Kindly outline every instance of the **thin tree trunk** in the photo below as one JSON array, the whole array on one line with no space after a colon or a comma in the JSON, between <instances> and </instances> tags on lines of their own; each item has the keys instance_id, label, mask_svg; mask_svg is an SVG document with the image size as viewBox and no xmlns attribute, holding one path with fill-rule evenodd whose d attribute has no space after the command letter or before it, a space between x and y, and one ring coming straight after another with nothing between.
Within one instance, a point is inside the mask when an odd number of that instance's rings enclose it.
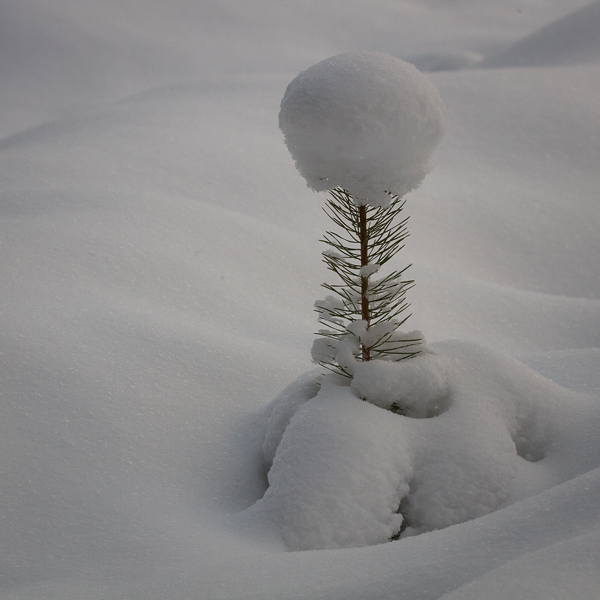
<instances>
[{"instance_id":1,"label":"thin tree trunk","mask_svg":"<svg viewBox=\"0 0 600 600\"><path fill-rule=\"evenodd\" d=\"M360 243L361 265L363 267L369 264L368 257L368 245L367 226L366 205L359 205L359 237ZM368 330L370 323L370 316L369 301L367 293L368 291L368 277L361 275L361 313L362 319L366 322ZM370 350L362 344L362 361L370 361Z\"/></svg>"}]
</instances>

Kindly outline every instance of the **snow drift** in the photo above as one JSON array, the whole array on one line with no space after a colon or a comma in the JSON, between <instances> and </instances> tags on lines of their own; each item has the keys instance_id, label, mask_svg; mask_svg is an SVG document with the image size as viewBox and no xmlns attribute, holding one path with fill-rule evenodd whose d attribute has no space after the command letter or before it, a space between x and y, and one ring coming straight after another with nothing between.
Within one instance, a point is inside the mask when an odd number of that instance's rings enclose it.
<instances>
[{"instance_id":1,"label":"snow drift","mask_svg":"<svg viewBox=\"0 0 600 600\"><path fill-rule=\"evenodd\" d=\"M600 464L589 464L581 452L594 441L585 435L578 439L573 432L585 432L587 423L600 421L594 405L587 396L567 391L513 359L465 342L436 343L431 352L403 362L373 361L359 364L351 385L343 377L328 375L317 392L317 374L307 374L288 387L270 404L264 449L269 468L269 487L263 499L247 513L251 521L261 512L274 522L287 546L294 550L351 547L385 542L400 535L414 535L475 519L561 483L572 474Z\"/></svg>"}]
</instances>

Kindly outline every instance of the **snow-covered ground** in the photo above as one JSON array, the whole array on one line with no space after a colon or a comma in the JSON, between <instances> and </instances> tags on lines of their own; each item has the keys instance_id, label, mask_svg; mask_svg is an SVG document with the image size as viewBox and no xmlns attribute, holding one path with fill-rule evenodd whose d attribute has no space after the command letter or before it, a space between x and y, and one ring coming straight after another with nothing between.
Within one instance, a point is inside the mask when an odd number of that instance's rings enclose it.
<instances>
[{"instance_id":1,"label":"snow-covered ground","mask_svg":"<svg viewBox=\"0 0 600 600\"><path fill-rule=\"evenodd\" d=\"M600 104L600 4L579 0L465 0L461 2L368 0L272 1L5 0L0 10L0 206L2 290L0 369L0 600L9 599L389 599L597 599L600 586L600 337ZM277 121L282 93L297 73L323 58L353 49L386 52L427 69L446 106L447 135L433 157L434 170L407 200L411 235L401 260L413 263L410 326L421 330L442 356L454 355L464 395L474 403L501 382L517 390L538 379L514 358L559 385L564 426L554 439L564 448L521 470L522 481L493 513L393 542L354 548L288 551L271 520L256 517L267 483L263 453L266 408L282 389L311 368L310 349L317 323L312 307L326 278L317 241L325 229L324 196L307 189L286 149ZM381 410L356 402L351 414ZM377 438L384 452L390 435Z\"/></svg>"}]
</instances>

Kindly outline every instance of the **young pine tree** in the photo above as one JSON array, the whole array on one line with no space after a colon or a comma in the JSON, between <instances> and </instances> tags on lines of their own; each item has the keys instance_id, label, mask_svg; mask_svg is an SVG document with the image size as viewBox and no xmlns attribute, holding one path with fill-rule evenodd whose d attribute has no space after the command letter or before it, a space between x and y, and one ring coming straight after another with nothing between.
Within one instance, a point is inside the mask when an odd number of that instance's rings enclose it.
<instances>
[{"instance_id":1,"label":"young pine tree","mask_svg":"<svg viewBox=\"0 0 600 600\"><path fill-rule=\"evenodd\" d=\"M332 294L314 304L323 328L318 333L320 337L314 341L312 352L313 360L327 369L348 377L352 376L357 361L369 361L374 359L403 360L416 356L420 352L422 343L420 332L401 333L400 328L408 319L406 293L415 283L411 280L403 280L403 275L407 268L392 270L386 275L380 275L380 271L404 246L403 242L408 235L407 226L408 218L399 217L406 201L390 194L390 201L382 207L359 203L345 188L332 189L324 210L336 226L335 230L327 231L321 241L327 245L322 257L328 268L338 276L338 283L322 285Z\"/></svg>"},{"instance_id":2,"label":"young pine tree","mask_svg":"<svg viewBox=\"0 0 600 600\"><path fill-rule=\"evenodd\" d=\"M302 72L288 85L281 103L279 122L287 146L300 173L313 191L329 191L330 196L325 209L335 226L322 240L328 246L323 255L328 268L337 275L338 281L324 286L331 294L315 305L323 328L313 346L312 356L317 363L344 376L352 378L357 362L376 359L399 360L411 358L421 351L422 341L419 332L401 333L400 328L408 317L406 294L414 282L402 279L405 270L385 270L389 262L402 248L407 235L406 220L401 218L405 195L419 186L431 168L431 156L444 134L444 105L433 83L412 65L389 55L370 52L349 52L325 59Z\"/></svg>"}]
</instances>

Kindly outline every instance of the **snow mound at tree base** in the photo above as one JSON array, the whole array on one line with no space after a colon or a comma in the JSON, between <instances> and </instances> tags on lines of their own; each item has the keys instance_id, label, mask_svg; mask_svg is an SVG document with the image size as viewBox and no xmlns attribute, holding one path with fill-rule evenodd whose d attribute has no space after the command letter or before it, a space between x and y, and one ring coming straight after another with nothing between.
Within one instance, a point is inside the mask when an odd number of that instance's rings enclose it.
<instances>
[{"instance_id":1,"label":"snow mound at tree base","mask_svg":"<svg viewBox=\"0 0 600 600\"><path fill-rule=\"evenodd\" d=\"M285 389L269 406L264 451L269 468L267 493L250 511L273 524L290 550L355 547L383 543L399 535L414 535L474 519L549 488L598 465L586 464L598 452L589 452L599 420L592 398L566 390L514 359L466 342L446 342L431 346L431 353L400 363L377 361L362 364L351 386L341 377L328 375L318 389L318 373L308 373ZM400 414L384 409L392 407L406 413Z\"/></svg>"}]
</instances>

